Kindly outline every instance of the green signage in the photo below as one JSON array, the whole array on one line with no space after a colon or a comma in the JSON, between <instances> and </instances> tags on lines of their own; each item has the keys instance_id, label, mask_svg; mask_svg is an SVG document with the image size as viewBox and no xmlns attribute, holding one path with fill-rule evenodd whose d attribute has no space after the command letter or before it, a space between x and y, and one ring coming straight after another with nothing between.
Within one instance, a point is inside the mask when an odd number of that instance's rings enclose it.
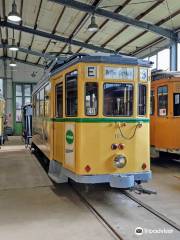
<instances>
[{"instance_id":1,"label":"green signage","mask_svg":"<svg viewBox=\"0 0 180 240\"><path fill-rule=\"evenodd\" d=\"M72 131L73 130L67 130L66 135L66 141L68 144L72 144L74 141L74 135Z\"/></svg>"}]
</instances>

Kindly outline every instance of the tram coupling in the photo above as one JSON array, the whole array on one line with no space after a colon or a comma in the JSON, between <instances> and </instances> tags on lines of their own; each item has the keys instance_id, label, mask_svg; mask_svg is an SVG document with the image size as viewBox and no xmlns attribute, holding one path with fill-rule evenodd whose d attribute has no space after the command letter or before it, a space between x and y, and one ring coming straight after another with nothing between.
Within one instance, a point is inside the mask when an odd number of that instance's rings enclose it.
<instances>
[{"instance_id":1,"label":"tram coupling","mask_svg":"<svg viewBox=\"0 0 180 240\"><path fill-rule=\"evenodd\" d=\"M143 188L143 186L139 184L137 185L136 185L130 189L130 191L135 192L135 193L140 195L141 194L149 194L147 195L153 194L157 194L157 192L155 191Z\"/></svg>"}]
</instances>

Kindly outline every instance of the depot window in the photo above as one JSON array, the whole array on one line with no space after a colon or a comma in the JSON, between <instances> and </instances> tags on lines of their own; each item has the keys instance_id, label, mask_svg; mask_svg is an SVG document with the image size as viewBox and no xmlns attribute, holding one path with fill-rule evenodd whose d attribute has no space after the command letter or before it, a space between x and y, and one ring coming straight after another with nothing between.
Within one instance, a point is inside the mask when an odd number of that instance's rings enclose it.
<instances>
[{"instance_id":1,"label":"depot window","mask_svg":"<svg viewBox=\"0 0 180 240\"><path fill-rule=\"evenodd\" d=\"M88 116L96 116L98 113L98 84L93 82L90 82L85 84L85 114Z\"/></svg>"},{"instance_id":2,"label":"depot window","mask_svg":"<svg viewBox=\"0 0 180 240\"><path fill-rule=\"evenodd\" d=\"M153 115L154 115L155 105L155 101L154 90L151 90L151 94L150 103L150 114Z\"/></svg>"},{"instance_id":3,"label":"depot window","mask_svg":"<svg viewBox=\"0 0 180 240\"><path fill-rule=\"evenodd\" d=\"M56 117L63 117L63 84L61 83L57 85L56 86Z\"/></svg>"},{"instance_id":4,"label":"depot window","mask_svg":"<svg viewBox=\"0 0 180 240\"><path fill-rule=\"evenodd\" d=\"M104 86L104 115L107 116L131 116L133 113L133 86L132 84L118 83L105 83Z\"/></svg>"},{"instance_id":5,"label":"depot window","mask_svg":"<svg viewBox=\"0 0 180 240\"><path fill-rule=\"evenodd\" d=\"M146 115L146 105L147 93L147 89L146 85L144 85L140 84L139 87L138 102L138 115L142 116Z\"/></svg>"},{"instance_id":6,"label":"depot window","mask_svg":"<svg viewBox=\"0 0 180 240\"><path fill-rule=\"evenodd\" d=\"M168 87L166 86L162 86L158 88L158 115L161 116L167 116L168 112Z\"/></svg>"},{"instance_id":7,"label":"depot window","mask_svg":"<svg viewBox=\"0 0 180 240\"><path fill-rule=\"evenodd\" d=\"M180 93L174 93L174 104L173 102L174 108L174 116L180 116Z\"/></svg>"},{"instance_id":8,"label":"depot window","mask_svg":"<svg viewBox=\"0 0 180 240\"><path fill-rule=\"evenodd\" d=\"M74 117L77 116L77 84L77 71L73 71L73 72L66 74L65 86L66 102L66 116L70 117Z\"/></svg>"}]
</instances>

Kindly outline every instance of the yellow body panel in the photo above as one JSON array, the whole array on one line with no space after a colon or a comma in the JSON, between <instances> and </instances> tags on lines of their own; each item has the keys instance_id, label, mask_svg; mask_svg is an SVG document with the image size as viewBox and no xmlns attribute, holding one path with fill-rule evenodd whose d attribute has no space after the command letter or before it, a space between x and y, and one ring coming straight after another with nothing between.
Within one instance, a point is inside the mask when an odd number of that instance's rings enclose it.
<instances>
[{"instance_id":1,"label":"yellow body panel","mask_svg":"<svg viewBox=\"0 0 180 240\"><path fill-rule=\"evenodd\" d=\"M42 146L44 143L44 133L42 121L34 118L33 123L34 128L41 128L42 135L37 136L33 135L33 141L46 155L51 160L55 160L61 163L66 168L79 175L104 174L139 172L148 171L150 167L149 134L149 121L150 89L150 73L147 82L139 82L139 66L129 66L134 68L134 80L132 81L123 80L119 81L110 79L105 81L104 76L104 66L122 67L122 65L89 63L78 63L78 64L70 67L58 73L51 78L51 97L49 118L44 118L48 127L49 145ZM134 106L133 115L130 117L105 117L103 114L103 86L104 82L131 83L134 85ZM63 81L63 107L65 110L65 86L64 82L66 73L68 73L75 70L78 70L78 116L75 118L67 118L64 110L63 117L59 119L55 117L55 85ZM98 82L99 90L98 115L93 117L84 116L84 101L85 97L84 92L84 87L86 82ZM146 116L138 116L137 113L138 91L138 83L144 83L147 87L147 112ZM67 149L66 135L67 127L68 125L74 129L74 155L70 160L66 159L66 153L72 149ZM124 154L127 158L127 165L123 168L116 168L113 164L113 160L117 154ZM97 77L88 79L86 76L87 66L97 66ZM112 150L110 146L114 143L123 144L126 146L123 150ZM122 123L126 125L122 129L123 133L126 137L135 136L130 140L126 140L120 135L119 127ZM87 172L85 168L88 164L91 170ZM138 122L142 123L142 127L136 127ZM142 164L145 163L147 167L143 171ZM48 147L50 152L48 155L46 149ZM123 65L127 67L128 65Z\"/></svg>"}]
</instances>

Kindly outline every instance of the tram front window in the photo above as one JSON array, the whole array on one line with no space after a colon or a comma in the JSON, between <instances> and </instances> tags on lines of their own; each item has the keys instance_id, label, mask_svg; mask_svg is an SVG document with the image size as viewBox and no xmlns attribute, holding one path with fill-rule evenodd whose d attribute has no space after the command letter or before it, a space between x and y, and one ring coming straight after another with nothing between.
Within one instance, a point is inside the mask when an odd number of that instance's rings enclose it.
<instances>
[{"instance_id":1,"label":"tram front window","mask_svg":"<svg viewBox=\"0 0 180 240\"><path fill-rule=\"evenodd\" d=\"M168 114L168 87L166 86L162 86L158 88L158 115L164 117L162 116L167 116Z\"/></svg>"},{"instance_id":2,"label":"tram front window","mask_svg":"<svg viewBox=\"0 0 180 240\"><path fill-rule=\"evenodd\" d=\"M104 115L107 116L131 116L133 113L133 86L132 84L118 83L105 83L104 86Z\"/></svg>"},{"instance_id":3,"label":"tram front window","mask_svg":"<svg viewBox=\"0 0 180 240\"><path fill-rule=\"evenodd\" d=\"M85 88L85 111L87 116L93 116L97 115L98 111L98 85L97 83L89 82L91 83L86 83Z\"/></svg>"},{"instance_id":4,"label":"tram front window","mask_svg":"<svg viewBox=\"0 0 180 240\"><path fill-rule=\"evenodd\" d=\"M139 86L138 104L138 115L142 116L146 115L146 91L147 93L146 86L141 84Z\"/></svg>"},{"instance_id":5,"label":"tram front window","mask_svg":"<svg viewBox=\"0 0 180 240\"><path fill-rule=\"evenodd\" d=\"M180 93L174 93L174 116L180 116Z\"/></svg>"}]
</instances>

